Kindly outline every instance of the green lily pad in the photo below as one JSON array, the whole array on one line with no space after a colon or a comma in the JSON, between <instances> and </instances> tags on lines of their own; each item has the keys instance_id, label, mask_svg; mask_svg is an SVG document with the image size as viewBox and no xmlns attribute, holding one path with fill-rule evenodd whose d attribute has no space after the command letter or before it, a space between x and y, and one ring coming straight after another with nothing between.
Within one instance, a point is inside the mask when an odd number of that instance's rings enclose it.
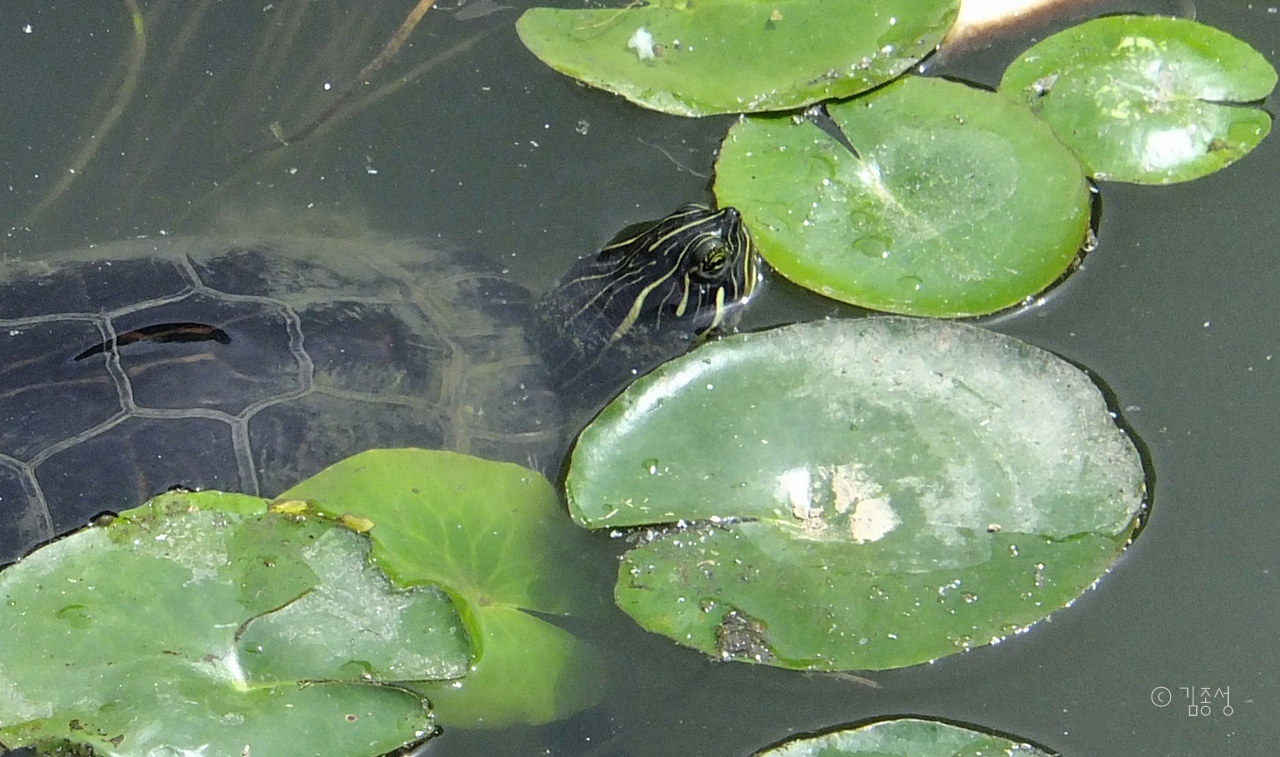
<instances>
[{"instance_id":1,"label":"green lily pad","mask_svg":"<svg viewBox=\"0 0 1280 757\"><path fill-rule=\"evenodd\" d=\"M971 325L892 317L802 324L710 343L638 380L581 434L568 475L567 493L574 521L590 529L657 525L664 534L625 555L615 590L617 604L646 628L714 655L804 669L883 669L914 664L1008 637L1069 603L1101 576L1128 542L1144 504L1143 462L1130 438L1115 424L1101 392L1085 373L1047 352Z\"/></svg>"},{"instance_id":2,"label":"green lily pad","mask_svg":"<svg viewBox=\"0 0 1280 757\"><path fill-rule=\"evenodd\" d=\"M409 685L430 699L440 722L447 726L471 728L491 728L509 724L540 724L557 720L598 703L603 692L603 662L595 649L566 631L520 610L501 606L491 606L476 614L475 622L490 654L462 680L420 682Z\"/></svg>"},{"instance_id":3,"label":"green lily pad","mask_svg":"<svg viewBox=\"0 0 1280 757\"><path fill-rule=\"evenodd\" d=\"M999 89L1003 94L1027 105L1046 121L1098 179L1150 184L1163 184L1196 179L1230 165L1253 149L1269 132L1272 118L1261 109L1230 104L1261 100L1271 93L1278 79L1275 69L1257 50L1224 32L1189 20L1150 16L1117 16L1093 20L1054 35L1030 48L1006 70Z\"/></svg>"},{"instance_id":4,"label":"green lily pad","mask_svg":"<svg viewBox=\"0 0 1280 757\"><path fill-rule=\"evenodd\" d=\"M959 0L824 3L805 0L668 0L651 4L615 9L567 10L533 7L516 22L521 40L538 58L560 72L619 95L640 105L675 115L691 116L790 109L825 99L851 96L893 79L936 48L956 17Z\"/></svg>"},{"instance_id":5,"label":"green lily pad","mask_svg":"<svg viewBox=\"0 0 1280 757\"><path fill-rule=\"evenodd\" d=\"M541 723L568 715L594 703L600 692L597 652L565 631L523 611L562 614L575 608L574 583L562 578L575 572L582 550L575 549L554 489L539 473L521 467L439 450L393 449L364 452L332 466L283 493L279 500L309 500L329 515L353 514L372 522L373 561L399 586L440 585L453 597L472 642L471 670L465 682L451 683L445 696L432 696L437 721L445 725L497 727L513 723Z\"/></svg>"},{"instance_id":6,"label":"green lily pad","mask_svg":"<svg viewBox=\"0 0 1280 757\"><path fill-rule=\"evenodd\" d=\"M829 106L831 117L855 150L854 154L813 123L802 119L750 117L731 127L716 166L715 192L719 202L740 209L764 257L784 277L824 295L866 308L905 314L944 317L983 315L1013 306L1046 288L1068 269L1088 232L1090 197L1085 175L1077 160L1037 117L999 95L945 80L909 77L855 100Z\"/></svg>"},{"instance_id":7,"label":"green lily pad","mask_svg":"<svg viewBox=\"0 0 1280 757\"><path fill-rule=\"evenodd\" d=\"M263 499L216 493L171 493L123 514L107 526L90 528L41 548L0 575L0 742L12 746L63 740L91 747L99 755L294 753L333 755L381 754L419 739L432 728L425 700L404 688L381 684L403 675L456 677L465 673L470 650L448 598L436 589L394 591L385 578L367 571L368 539L323 519L268 513ZM320 637L312 633L317 616L292 612L315 595L338 599ZM393 652L413 649L409 660Z\"/></svg>"},{"instance_id":8,"label":"green lily pad","mask_svg":"<svg viewBox=\"0 0 1280 757\"><path fill-rule=\"evenodd\" d=\"M1009 757L1051 757L1050 753L1032 745L942 722L907 718L876 722L858 727L792 740L780 746L756 753L755 757L975 757L982 755L1005 755Z\"/></svg>"}]
</instances>

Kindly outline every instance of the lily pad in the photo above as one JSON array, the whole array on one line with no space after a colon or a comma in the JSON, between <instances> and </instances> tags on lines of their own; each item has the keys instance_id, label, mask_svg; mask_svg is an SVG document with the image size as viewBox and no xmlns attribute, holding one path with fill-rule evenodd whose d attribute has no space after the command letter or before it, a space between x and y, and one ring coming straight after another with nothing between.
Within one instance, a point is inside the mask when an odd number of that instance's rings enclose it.
<instances>
[{"instance_id":1,"label":"lily pad","mask_svg":"<svg viewBox=\"0 0 1280 757\"><path fill-rule=\"evenodd\" d=\"M330 516L353 515L369 521L374 561L401 588L427 584L445 587L457 605L472 642L471 670L465 680L451 683L443 695L431 697L438 721L446 726L497 727L513 723L544 723L592 705L601 693L597 652L571 634L524 611L563 615L584 603L572 593L580 582L563 580L581 564L582 549L575 547L554 490L542 475L525 468L440 450L390 449L361 453L328 468L282 494L279 500L309 500Z\"/></svg>"},{"instance_id":2,"label":"lily pad","mask_svg":"<svg viewBox=\"0 0 1280 757\"><path fill-rule=\"evenodd\" d=\"M649 108L676 115L691 116L790 109L829 98L848 97L895 78L937 47L957 15L958 0L911 0L903 2L813 2L809 0L666 0L652 4L613 9L581 10L534 8L523 13L516 26L522 42L540 59L558 71Z\"/></svg>"},{"instance_id":3,"label":"lily pad","mask_svg":"<svg viewBox=\"0 0 1280 757\"><path fill-rule=\"evenodd\" d=\"M1030 744L942 722L908 718L881 721L815 736L797 738L777 747L756 753L755 757L974 757L981 755L1005 755L1009 757L1052 757L1050 753Z\"/></svg>"},{"instance_id":4,"label":"lily pad","mask_svg":"<svg viewBox=\"0 0 1280 757\"><path fill-rule=\"evenodd\" d=\"M294 753L343 756L381 754L419 739L432 728L426 701L411 691L382 683L401 677L464 675L470 650L448 597L434 588L394 591L385 578L367 572L368 539L328 521L267 512L263 499L215 493L168 493L104 526L86 529L39 549L0 575L0 742L10 746L62 740L91 747L99 755ZM321 635L312 634L316 616L291 612L314 595L340 598ZM413 649L410 660L393 652Z\"/></svg>"},{"instance_id":5,"label":"lily pad","mask_svg":"<svg viewBox=\"0 0 1280 757\"><path fill-rule=\"evenodd\" d=\"M595 705L600 699L603 689L603 662L595 649L575 636L524 611L504 606L490 606L477 613L475 621L489 654L477 663L465 679L454 681L435 681L412 683L411 688L429 697L439 722L447 726L474 728L492 728L510 724L540 724L557 720Z\"/></svg>"},{"instance_id":6,"label":"lily pad","mask_svg":"<svg viewBox=\"0 0 1280 757\"><path fill-rule=\"evenodd\" d=\"M1152 16L1116 16L1093 20L1051 36L1029 49L1006 70L999 91L1026 105L1046 121L1098 179L1150 184L1163 184L1191 180L1226 167L1253 149L1269 132L1272 118L1261 109L1231 104L1258 101L1270 94L1277 81L1277 72L1263 56L1247 44L1222 31L1189 20Z\"/></svg>"},{"instance_id":7,"label":"lily pad","mask_svg":"<svg viewBox=\"0 0 1280 757\"><path fill-rule=\"evenodd\" d=\"M1008 308L1045 289L1069 268L1088 232L1090 196L1083 168L1042 121L1002 96L945 80L909 77L855 100L829 106L831 118L857 153L851 151L812 122L803 119L751 117L734 124L724 142L716 168L715 192L719 202L740 209L764 257L784 277L826 296L871 309L936 317L975 316Z\"/></svg>"},{"instance_id":8,"label":"lily pad","mask_svg":"<svg viewBox=\"0 0 1280 757\"><path fill-rule=\"evenodd\" d=\"M910 665L1001 639L1064 607L1104 574L1134 532L1145 499L1144 467L1128 435L1116 425L1099 388L1083 371L1041 349L977 327L947 322L881 317L802 324L761 333L736 335L704 346L637 381L581 434L568 475L567 491L572 517L586 528L657 527L659 536L626 554L614 593L618 605L646 628L713 655L803 669L881 669Z\"/></svg>"}]
</instances>

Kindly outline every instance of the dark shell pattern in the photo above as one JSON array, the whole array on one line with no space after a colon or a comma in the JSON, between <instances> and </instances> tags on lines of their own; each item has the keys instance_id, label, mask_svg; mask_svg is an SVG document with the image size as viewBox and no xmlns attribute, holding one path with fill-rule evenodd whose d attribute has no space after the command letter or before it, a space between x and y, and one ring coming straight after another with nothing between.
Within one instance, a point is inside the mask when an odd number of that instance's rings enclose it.
<instances>
[{"instance_id":1,"label":"dark shell pattern","mask_svg":"<svg viewBox=\"0 0 1280 757\"><path fill-rule=\"evenodd\" d=\"M30 263L0 261L0 523L0 565L104 512L127 509L172 486L221 489L271 496L348 455L369 448L407 446L451 449L543 469L556 466L562 421L557 399L523 336L533 305L529 291L498 275L473 269L444 254L408 242L285 238L261 241L187 238L117 244Z\"/></svg>"}]
</instances>

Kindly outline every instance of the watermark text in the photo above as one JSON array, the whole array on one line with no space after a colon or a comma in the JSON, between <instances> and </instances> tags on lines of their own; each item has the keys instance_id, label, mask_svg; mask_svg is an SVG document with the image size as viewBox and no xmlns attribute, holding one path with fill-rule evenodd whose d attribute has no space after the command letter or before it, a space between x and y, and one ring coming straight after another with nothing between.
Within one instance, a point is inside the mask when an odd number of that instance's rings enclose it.
<instances>
[{"instance_id":1,"label":"watermark text","mask_svg":"<svg viewBox=\"0 0 1280 757\"><path fill-rule=\"evenodd\" d=\"M1164 708L1173 704L1176 698L1180 705L1185 705L1187 717L1209 717L1216 715L1229 717L1235 712L1230 703L1230 687L1194 686L1177 686L1172 690L1168 687L1158 686L1151 690L1150 697L1152 704L1159 708Z\"/></svg>"}]
</instances>

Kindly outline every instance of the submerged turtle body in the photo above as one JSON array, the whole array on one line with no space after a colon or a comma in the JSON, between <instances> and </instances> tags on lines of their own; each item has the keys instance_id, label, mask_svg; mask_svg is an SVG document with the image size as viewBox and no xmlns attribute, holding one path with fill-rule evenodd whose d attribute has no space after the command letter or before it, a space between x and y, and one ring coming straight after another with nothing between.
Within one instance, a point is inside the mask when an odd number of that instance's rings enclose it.
<instances>
[{"instance_id":1,"label":"submerged turtle body","mask_svg":"<svg viewBox=\"0 0 1280 757\"><path fill-rule=\"evenodd\" d=\"M407 244L285 239L249 244L213 238L122 244L92 251L97 261L62 259L19 267L8 263L0 293L0 523L0 565L17 556L14 552L84 523L98 512L129 508L172 485L230 490L270 496L355 451L377 447L414 446L449 449L535 466L556 452L560 416L543 368L522 337L534 303L526 290L498 276L468 269L450 258Z\"/></svg>"},{"instance_id":2,"label":"submerged turtle body","mask_svg":"<svg viewBox=\"0 0 1280 757\"><path fill-rule=\"evenodd\" d=\"M619 387L606 385L685 349L691 336L677 336L658 346L646 330L655 321L696 335L725 320L725 302L746 301L756 278L748 241L735 212L703 209L676 225L686 230L673 236L666 219L626 248L648 250L637 263L608 248L569 274L539 305L523 286L414 244L388 241L282 238L255 242L203 237L126 243L54 256L37 263L0 262L0 565L104 512L127 509L172 486L217 489L272 496L344 457L369 448L405 446L444 448L554 472L563 443L561 404L597 403ZM739 268L703 281L678 269L720 257L728 250ZM683 295L653 281L685 280ZM602 286L619 278L631 282L623 289Z\"/></svg>"}]
</instances>

